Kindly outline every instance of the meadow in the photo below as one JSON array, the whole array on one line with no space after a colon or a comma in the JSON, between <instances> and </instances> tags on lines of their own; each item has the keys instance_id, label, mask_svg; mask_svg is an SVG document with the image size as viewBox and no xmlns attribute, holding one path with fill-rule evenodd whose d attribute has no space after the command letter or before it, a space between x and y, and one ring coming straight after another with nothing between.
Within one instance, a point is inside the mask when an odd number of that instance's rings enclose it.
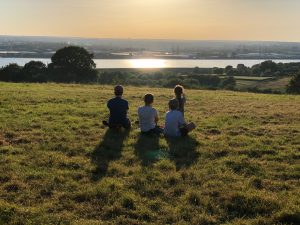
<instances>
[{"instance_id":1,"label":"meadow","mask_svg":"<svg viewBox=\"0 0 300 225\"><path fill-rule=\"evenodd\" d=\"M236 82L236 87L237 89L242 91L246 90L250 88L255 88L259 90L270 90L274 92L280 93L284 93L286 92L286 88L289 84L291 77L282 77L278 78L266 77L253 77L239 76L235 76Z\"/></svg>"},{"instance_id":2,"label":"meadow","mask_svg":"<svg viewBox=\"0 0 300 225\"><path fill-rule=\"evenodd\" d=\"M30 84L0 83L0 224L153 224L279 224L300 224L300 96L284 95L271 95L225 91L213 91L187 90L186 119L197 124L196 130L187 137L174 140L161 137L146 137L140 135L136 124L130 132L112 132L103 127L101 121L109 116L105 101L112 97L112 86L65 84ZM167 102L172 96L172 89L126 87L124 97L130 101L129 115L133 122L137 120L137 107L143 104L142 97L147 92L153 93L155 97L154 106L160 111L160 124L163 124L164 115L167 110Z\"/></svg>"}]
</instances>

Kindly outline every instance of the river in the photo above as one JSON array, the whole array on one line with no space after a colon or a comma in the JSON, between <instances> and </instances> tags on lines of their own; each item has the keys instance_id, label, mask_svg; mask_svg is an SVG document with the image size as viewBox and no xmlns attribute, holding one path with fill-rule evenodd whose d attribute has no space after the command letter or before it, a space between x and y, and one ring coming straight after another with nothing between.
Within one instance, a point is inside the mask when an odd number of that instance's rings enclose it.
<instances>
[{"instance_id":1,"label":"river","mask_svg":"<svg viewBox=\"0 0 300 225\"><path fill-rule=\"evenodd\" d=\"M207 68L218 67L223 68L227 66L227 65L231 65L235 67L239 64L243 64L248 67L261 63L266 60L250 60L240 59L226 60L214 59L202 60L196 59L198 60L182 59L95 59L94 61L96 64L97 68L101 69L138 68L192 68L196 67L203 68ZM27 58L0 58L0 67L6 66L11 63L16 63L22 66L32 60L45 62L43 63L47 64L51 62L51 59ZM280 60L272 60L277 63L281 62L283 63L296 62L300 62L300 60L287 60L284 59Z\"/></svg>"}]
</instances>

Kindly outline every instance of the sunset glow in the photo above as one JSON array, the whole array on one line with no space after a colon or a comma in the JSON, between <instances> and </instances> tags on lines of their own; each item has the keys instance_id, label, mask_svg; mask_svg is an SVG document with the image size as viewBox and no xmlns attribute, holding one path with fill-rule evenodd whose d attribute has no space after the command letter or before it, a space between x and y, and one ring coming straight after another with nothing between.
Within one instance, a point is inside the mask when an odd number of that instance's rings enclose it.
<instances>
[{"instance_id":1,"label":"sunset glow","mask_svg":"<svg viewBox=\"0 0 300 225\"><path fill-rule=\"evenodd\" d=\"M33 0L1 0L0 5L0 35L31 35L54 36L68 36L102 38L139 38L162 39L189 39L222 40L268 40L291 41L300 41L300 31L299 27L300 15L299 11L300 5L300 0L178 0L88 0L53 0L49 1Z\"/></svg>"},{"instance_id":2,"label":"sunset glow","mask_svg":"<svg viewBox=\"0 0 300 225\"><path fill-rule=\"evenodd\" d=\"M167 66L165 60L155 59L135 59L137 60L132 60L131 63L132 68L163 68Z\"/></svg>"}]
</instances>

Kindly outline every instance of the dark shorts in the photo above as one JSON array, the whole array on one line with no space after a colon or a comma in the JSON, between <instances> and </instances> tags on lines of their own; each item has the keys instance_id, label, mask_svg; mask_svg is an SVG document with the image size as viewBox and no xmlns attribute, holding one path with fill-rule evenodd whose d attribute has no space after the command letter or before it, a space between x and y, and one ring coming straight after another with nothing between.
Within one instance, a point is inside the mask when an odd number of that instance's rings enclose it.
<instances>
[{"instance_id":1,"label":"dark shorts","mask_svg":"<svg viewBox=\"0 0 300 225\"><path fill-rule=\"evenodd\" d=\"M130 129L131 127L131 123L129 119L128 119L124 121L119 123L109 123L108 125L110 129L117 129L122 127L126 129Z\"/></svg>"},{"instance_id":2,"label":"dark shorts","mask_svg":"<svg viewBox=\"0 0 300 225\"><path fill-rule=\"evenodd\" d=\"M161 127L157 126L156 127L146 132L141 131L143 132L140 133L147 135L158 135L162 133L163 133L163 129Z\"/></svg>"},{"instance_id":3,"label":"dark shorts","mask_svg":"<svg viewBox=\"0 0 300 225\"><path fill-rule=\"evenodd\" d=\"M182 136L188 136L186 135L190 132L184 127L182 128L180 128L181 137Z\"/></svg>"}]
</instances>

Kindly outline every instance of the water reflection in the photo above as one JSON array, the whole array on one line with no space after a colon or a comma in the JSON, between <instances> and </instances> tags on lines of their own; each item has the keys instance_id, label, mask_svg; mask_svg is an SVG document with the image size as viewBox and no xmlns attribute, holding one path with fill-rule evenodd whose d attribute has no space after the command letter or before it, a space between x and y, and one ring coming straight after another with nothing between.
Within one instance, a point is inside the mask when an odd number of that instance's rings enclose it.
<instances>
[{"instance_id":1,"label":"water reflection","mask_svg":"<svg viewBox=\"0 0 300 225\"><path fill-rule=\"evenodd\" d=\"M132 68L163 68L167 67L166 61L161 59L134 59L130 61L130 63Z\"/></svg>"},{"instance_id":2,"label":"water reflection","mask_svg":"<svg viewBox=\"0 0 300 225\"><path fill-rule=\"evenodd\" d=\"M196 59L93 59L98 69L107 69L130 68L192 68L196 67L205 68L219 67L224 68L228 65L235 67L239 64L243 64L248 67L261 63L266 60L256 60L234 59L229 59L225 60L217 59L210 59L206 60ZM28 62L32 60L41 61L47 64L51 62L51 59L31 58L0 58L0 67L6 66L11 63L16 63L22 66ZM272 60L277 63L282 62L280 63L300 62L300 60L288 60L282 59L284 60Z\"/></svg>"}]
</instances>

